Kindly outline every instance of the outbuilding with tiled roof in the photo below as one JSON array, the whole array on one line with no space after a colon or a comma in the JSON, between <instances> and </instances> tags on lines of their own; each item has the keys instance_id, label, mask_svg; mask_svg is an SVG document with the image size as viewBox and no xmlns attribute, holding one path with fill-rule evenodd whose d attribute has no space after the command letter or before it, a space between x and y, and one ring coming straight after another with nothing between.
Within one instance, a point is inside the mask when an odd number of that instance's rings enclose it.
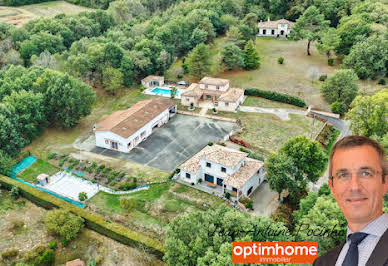
<instances>
[{"instance_id":1,"label":"outbuilding with tiled roof","mask_svg":"<svg viewBox=\"0 0 388 266\"><path fill-rule=\"evenodd\" d=\"M257 36L262 36L279 37L288 38L291 32L294 22L289 21L285 19L275 20L277 21L271 21L269 17L268 16L268 21L262 21L258 22L258 32Z\"/></svg>"}]
</instances>

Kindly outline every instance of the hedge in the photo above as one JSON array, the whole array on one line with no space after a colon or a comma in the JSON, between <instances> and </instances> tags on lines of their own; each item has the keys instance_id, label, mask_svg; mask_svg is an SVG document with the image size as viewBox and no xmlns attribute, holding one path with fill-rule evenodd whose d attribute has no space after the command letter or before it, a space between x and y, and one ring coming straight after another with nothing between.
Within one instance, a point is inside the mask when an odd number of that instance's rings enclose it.
<instances>
[{"instance_id":1,"label":"hedge","mask_svg":"<svg viewBox=\"0 0 388 266\"><path fill-rule=\"evenodd\" d=\"M165 250L162 243L159 241L137 232L131 230L117 223L106 220L101 216L97 214L80 208L67 202L17 181L8 177L0 175L0 184L9 190L14 186L19 187L21 196L46 209L61 208L65 208L85 219L85 223L86 227L124 244L134 246L141 246L145 247L147 251L156 255L157 257L162 258L164 254Z\"/></svg>"},{"instance_id":2,"label":"hedge","mask_svg":"<svg viewBox=\"0 0 388 266\"><path fill-rule=\"evenodd\" d=\"M300 107L306 107L306 104L303 99L302 99L298 97L272 91L268 91L255 88L246 88L244 94L250 96L255 96L260 97L271 100L289 104L294 105Z\"/></svg>"}]
</instances>

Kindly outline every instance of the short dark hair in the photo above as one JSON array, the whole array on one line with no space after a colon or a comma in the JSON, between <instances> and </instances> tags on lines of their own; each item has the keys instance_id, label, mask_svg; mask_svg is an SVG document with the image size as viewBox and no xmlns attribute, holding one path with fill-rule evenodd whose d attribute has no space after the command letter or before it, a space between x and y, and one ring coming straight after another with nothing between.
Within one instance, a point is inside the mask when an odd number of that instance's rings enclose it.
<instances>
[{"instance_id":1,"label":"short dark hair","mask_svg":"<svg viewBox=\"0 0 388 266\"><path fill-rule=\"evenodd\" d=\"M329 175L331 179L333 178L332 171L332 161L335 151L339 149L344 149L353 147L357 147L366 145L370 146L374 148L378 154L380 165L382 169L382 174L383 184L385 180L385 176L388 175L388 165L386 157L386 153L384 149L381 144L380 144L375 140L365 136L348 136L343 138L336 143L331 150L329 160Z\"/></svg>"}]
</instances>

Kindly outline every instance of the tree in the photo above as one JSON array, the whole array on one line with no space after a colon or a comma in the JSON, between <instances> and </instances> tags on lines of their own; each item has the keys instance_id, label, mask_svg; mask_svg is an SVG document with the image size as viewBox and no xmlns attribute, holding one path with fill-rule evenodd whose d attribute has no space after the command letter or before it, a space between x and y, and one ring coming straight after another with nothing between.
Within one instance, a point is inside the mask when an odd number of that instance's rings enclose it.
<instances>
[{"instance_id":1,"label":"tree","mask_svg":"<svg viewBox=\"0 0 388 266\"><path fill-rule=\"evenodd\" d=\"M0 149L0 174L5 175L9 175L9 172L11 168L13 163L12 159L7 153Z\"/></svg>"},{"instance_id":2,"label":"tree","mask_svg":"<svg viewBox=\"0 0 388 266\"><path fill-rule=\"evenodd\" d=\"M113 68L118 68L121 66L121 62L123 55L123 53L120 47L113 43L108 43L105 47L105 62L110 62Z\"/></svg>"},{"instance_id":3,"label":"tree","mask_svg":"<svg viewBox=\"0 0 388 266\"><path fill-rule=\"evenodd\" d=\"M169 265L230 265L232 258L232 247L231 243L234 241L292 241L293 239L288 230L282 223L274 223L271 219L264 217L257 217L251 216L246 213L242 213L230 208L225 206L215 209L210 209L205 212L201 211L193 211L177 217L169 224L167 231L167 238L165 242L165 247L166 251L164 259Z\"/></svg>"},{"instance_id":4,"label":"tree","mask_svg":"<svg viewBox=\"0 0 388 266\"><path fill-rule=\"evenodd\" d=\"M388 61L388 41L385 37L381 36L374 36L368 38L353 45L351 49L349 54L344 59L343 63L346 68L352 68L361 79L368 79L366 78L376 79L379 75L383 75L387 73Z\"/></svg>"},{"instance_id":5,"label":"tree","mask_svg":"<svg viewBox=\"0 0 388 266\"><path fill-rule=\"evenodd\" d=\"M323 83L321 88L321 92L327 101L331 103L338 101L344 103L347 108L356 96L359 88L358 83L358 78L354 71L350 69L342 69L336 71L326 79Z\"/></svg>"},{"instance_id":6,"label":"tree","mask_svg":"<svg viewBox=\"0 0 388 266\"><path fill-rule=\"evenodd\" d=\"M317 197L314 204L311 209L303 209L303 214L297 223L294 230L297 241L318 241L319 256L323 254L327 251L343 242L346 234L347 223L343 214L337 203L332 195L324 195ZM305 204L311 205L310 198L306 198L306 200L302 204L303 198L300 205ZM304 207L310 207L309 205Z\"/></svg>"},{"instance_id":7,"label":"tree","mask_svg":"<svg viewBox=\"0 0 388 266\"><path fill-rule=\"evenodd\" d=\"M278 193L280 201L280 196L283 190L288 190L291 195L299 190L303 190L307 184L300 184L301 180L297 180L298 175L297 172L298 170L294 163L292 159L286 155L281 153L277 154L274 153L269 156L265 162L266 172L266 178L268 181L270 188ZM302 187L302 189L298 188Z\"/></svg>"},{"instance_id":8,"label":"tree","mask_svg":"<svg viewBox=\"0 0 388 266\"><path fill-rule=\"evenodd\" d=\"M244 18L242 22L242 23L246 25L252 30L253 34L257 34L258 29L257 25L258 17L255 13L248 13Z\"/></svg>"},{"instance_id":9,"label":"tree","mask_svg":"<svg viewBox=\"0 0 388 266\"><path fill-rule=\"evenodd\" d=\"M198 77L202 77L209 73L210 73L211 62L210 57L210 50L208 46L207 47L204 43L200 43L202 44L197 45L190 53L186 61L187 64L189 69L189 73L194 76Z\"/></svg>"},{"instance_id":10,"label":"tree","mask_svg":"<svg viewBox=\"0 0 388 266\"><path fill-rule=\"evenodd\" d=\"M258 55L258 53L254 44L252 40L250 40L245 47L244 52L244 67L246 70L250 70L257 69L260 65L260 58Z\"/></svg>"},{"instance_id":11,"label":"tree","mask_svg":"<svg viewBox=\"0 0 388 266\"><path fill-rule=\"evenodd\" d=\"M222 51L222 61L229 70L243 68L244 66L244 56L243 52L239 47L234 44L230 43L231 44L226 44L223 50Z\"/></svg>"},{"instance_id":12,"label":"tree","mask_svg":"<svg viewBox=\"0 0 388 266\"><path fill-rule=\"evenodd\" d=\"M42 134L44 126L47 126L46 112L44 104L44 98L43 94L30 91L20 90L22 91L13 91L11 95L6 96L3 100L4 104L11 108L13 107L16 114L21 127L20 129L24 139L31 141L41 134Z\"/></svg>"},{"instance_id":13,"label":"tree","mask_svg":"<svg viewBox=\"0 0 388 266\"><path fill-rule=\"evenodd\" d=\"M112 95L115 95L116 91L123 85L123 75L119 70L112 67L108 67L103 69L103 84L107 92Z\"/></svg>"},{"instance_id":14,"label":"tree","mask_svg":"<svg viewBox=\"0 0 388 266\"><path fill-rule=\"evenodd\" d=\"M372 31L370 24L365 21L362 17L358 16L351 16L349 17L344 17L337 28L337 31L340 37L340 41L339 45L336 50L336 53L339 54L345 55L349 54L351 47L357 42L365 38L369 37Z\"/></svg>"},{"instance_id":15,"label":"tree","mask_svg":"<svg viewBox=\"0 0 388 266\"><path fill-rule=\"evenodd\" d=\"M58 124L65 128L73 127L77 124L81 117L89 115L91 111L92 105L96 97L94 92L89 86L67 74L62 73L48 69L47 68L34 85L37 91L41 92L44 96L46 111L46 115L49 122L53 125Z\"/></svg>"},{"instance_id":16,"label":"tree","mask_svg":"<svg viewBox=\"0 0 388 266\"><path fill-rule=\"evenodd\" d=\"M134 67L133 62L130 56L130 55L125 54L122 59L121 62L121 66L120 70L122 74L123 72L123 81L124 85L128 87L132 85L134 77Z\"/></svg>"},{"instance_id":17,"label":"tree","mask_svg":"<svg viewBox=\"0 0 388 266\"><path fill-rule=\"evenodd\" d=\"M333 51L337 48L340 42L340 38L335 28L329 28L322 36L320 42L317 43L317 48L320 53L323 53L327 55L328 59L330 59L332 52Z\"/></svg>"},{"instance_id":18,"label":"tree","mask_svg":"<svg viewBox=\"0 0 388 266\"><path fill-rule=\"evenodd\" d=\"M237 23L238 25L238 18L237 18L230 14L225 14L220 17L220 20L223 30L222 32L227 32L231 27L236 25Z\"/></svg>"},{"instance_id":19,"label":"tree","mask_svg":"<svg viewBox=\"0 0 388 266\"><path fill-rule=\"evenodd\" d=\"M47 51L43 51L38 57L35 55L34 54L31 58L31 62L33 65L40 66L45 68L56 69L57 67L57 62L55 58Z\"/></svg>"},{"instance_id":20,"label":"tree","mask_svg":"<svg viewBox=\"0 0 388 266\"><path fill-rule=\"evenodd\" d=\"M291 139L285 143L279 151L281 153L283 153L290 157L293 161L298 170L297 174L302 176L296 178L301 180L306 178L306 181L315 182L318 180L323 171L325 167L325 163L327 159L325 154L322 148L318 142L310 139L305 136L298 136Z\"/></svg>"},{"instance_id":21,"label":"tree","mask_svg":"<svg viewBox=\"0 0 388 266\"><path fill-rule=\"evenodd\" d=\"M227 41L234 44L240 48L244 47L245 44L245 40L244 40L242 35L238 27L234 26L232 26L229 30L226 35L227 37Z\"/></svg>"},{"instance_id":22,"label":"tree","mask_svg":"<svg viewBox=\"0 0 388 266\"><path fill-rule=\"evenodd\" d=\"M80 192L78 196L78 197L80 201L84 201L88 198L87 193L84 192Z\"/></svg>"},{"instance_id":23,"label":"tree","mask_svg":"<svg viewBox=\"0 0 388 266\"><path fill-rule=\"evenodd\" d=\"M77 215L73 214L68 210L62 209L52 210L47 212L46 216L45 221L46 230L51 234L59 235L68 241L74 239L84 226L84 219Z\"/></svg>"},{"instance_id":24,"label":"tree","mask_svg":"<svg viewBox=\"0 0 388 266\"><path fill-rule=\"evenodd\" d=\"M310 47L311 43L319 39L321 35L327 28L329 24L329 21L325 20L324 17L315 6L310 6L296 21L291 35L295 40L304 39L308 39L307 50L307 55L311 55L310 51Z\"/></svg>"},{"instance_id":25,"label":"tree","mask_svg":"<svg viewBox=\"0 0 388 266\"><path fill-rule=\"evenodd\" d=\"M388 116L388 89L384 89L372 96L357 96L354 100L350 106L350 109L346 115L346 119L350 121L350 127L353 133L357 135L361 135L368 136L376 135L377 137L381 137L388 132L388 124L386 120Z\"/></svg>"}]
</instances>

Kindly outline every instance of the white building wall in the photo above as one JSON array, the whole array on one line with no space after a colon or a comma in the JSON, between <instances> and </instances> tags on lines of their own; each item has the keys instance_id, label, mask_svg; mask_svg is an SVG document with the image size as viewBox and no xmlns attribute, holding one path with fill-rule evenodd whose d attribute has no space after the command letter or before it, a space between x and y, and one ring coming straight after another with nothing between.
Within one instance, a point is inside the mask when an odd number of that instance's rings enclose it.
<instances>
[{"instance_id":1,"label":"white building wall","mask_svg":"<svg viewBox=\"0 0 388 266\"><path fill-rule=\"evenodd\" d=\"M147 137L152 134L152 129L155 124L159 127L168 122L170 116L169 109L167 109L161 113L141 128L128 138L124 138L119 135L114 133L110 131L95 131L96 141L96 146L108 149L115 150L111 148L110 142L113 141L118 143L118 147L117 151L123 152L127 153L135 147ZM145 132L144 136L140 136L142 132ZM128 143L132 144L128 147ZM105 141L108 140L108 143ZM136 137L138 137L136 141Z\"/></svg>"},{"instance_id":2,"label":"white building wall","mask_svg":"<svg viewBox=\"0 0 388 266\"><path fill-rule=\"evenodd\" d=\"M264 180L264 176L261 174L255 174L242 186L240 190L242 191L242 195L245 196L249 196L247 193L251 186L252 187L253 187L251 193L255 191L261 184Z\"/></svg>"}]
</instances>

